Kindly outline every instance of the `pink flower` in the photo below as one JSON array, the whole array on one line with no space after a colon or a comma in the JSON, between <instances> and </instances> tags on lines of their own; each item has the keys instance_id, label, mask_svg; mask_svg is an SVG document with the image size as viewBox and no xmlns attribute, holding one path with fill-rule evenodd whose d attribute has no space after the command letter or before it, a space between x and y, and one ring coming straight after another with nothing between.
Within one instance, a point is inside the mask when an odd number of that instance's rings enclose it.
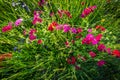
<instances>
[{"instance_id":1,"label":"pink flower","mask_svg":"<svg viewBox=\"0 0 120 80\"><path fill-rule=\"evenodd\" d=\"M42 23L42 19L38 16L40 15L39 12L34 11L34 17L32 23L34 25L38 23L38 22L41 23Z\"/></svg>"},{"instance_id":2,"label":"pink flower","mask_svg":"<svg viewBox=\"0 0 120 80\"><path fill-rule=\"evenodd\" d=\"M70 30L70 26L67 24L66 23L63 27L63 31L66 32L68 32Z\"/></svg>"},{"instance_id":3,"label":"pink flower","mask_svg":"<svg viewBox=\"0 0 120 80\"><path fill-rule=\"evenodd\" d=\"M2 32L6 32L12 30L12 22L9 22L7 26L5 26L2 28Z\"/></svg>"},{"instance_id":4,"label":"pink flower","mask_svg":"<svg viewBox=\"0 0 120 80\"><path fill-rule=\"evenodd\" d=\"M65 25L60 24L62 25L57 25L56 28L56 30L63 30L63 26Z\"/></svg>"},{"instance_id":5,"label":"pink flower","mask_svg":"<svg viewBox=\"0 0 120 80\"><path fill-rule=\"evenodd\" d=\"M94 58L96 55L94 52L90 51L89 53L92 58Z\"/></svg>"},{"instance_id":6,"label":"pink flower","mask_svg":"<svg viewBox=\"0 0 120 80\"><path fill-rule=\"evenodd\" d=\"M92 33L92 29L88 29L89 34L91 31Z\"/></svg>"},{"instance_id":7,"label":"pink flower","mask_svg":"<svg viewBox=\"0 0 120 80\"><path fill-rule=\"evenodd\" d=\"M94 9L98 8L95 6L91 6L89 7L84 9L81 15L82 18L86 17L88 15L92 12L94 11Z\"/></svg>"},{"instance_id":8,"label":"pink flower","mask_svg":"<svg viewBox=\"0 0 120 80\"><path fill-rule=\"evenodd\" d=\"M99 44L97 48L99 51L105 51L106 47L104 44Z\"/></svg>"},{"instance_id":9,"label":"pink flower","mask_svg":"<svg viewBox=\"0 0 120 80\"><path fill-rule=\"evenodd\" d=\"M103 60L101 60L97 62L97 65L101 67L101 66L105 65L106 62Z\"/></svg>"},{"instance_id":10,"label":"pink flower","mask_svg":"<svg viewBox=\"0 0 120 80\"><path fill-rule=\"evenodd\" d=\"M75 28L71 28L71 32L75 34L77 33L77 29Z\"/></svg>"},{"instance_id":11,"label":"pink flower","mask_svg":"<svg viewBox=\"0 0 120 80\"><path fill-rule=\"evenodd\" d=\"M15 22L15 26L18 26L22 23L23 19L21 18L17 19Z\"/></svg>"}]
</instances>

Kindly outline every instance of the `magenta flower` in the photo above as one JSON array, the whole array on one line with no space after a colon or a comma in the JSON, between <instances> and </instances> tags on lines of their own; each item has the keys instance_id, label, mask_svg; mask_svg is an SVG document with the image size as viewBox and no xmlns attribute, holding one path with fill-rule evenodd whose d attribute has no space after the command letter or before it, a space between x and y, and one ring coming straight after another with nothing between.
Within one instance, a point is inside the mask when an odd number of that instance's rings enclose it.
<instances>
[{"instance_id":1,"label":"magenta flower","mask_svg":"<svg viewBox=\"0 0 120 80\"><path fill-rule=\"evenodd\" d=\"M95 38L92 40L92 45L96 45L98 42Z\"/></svg>"},{"instance_id":2,"label":"magenta flower","mask_svg":"<svg viewBox=\"0 0 120 80\"><path fill-rule=\"evenodd\" d=\"M82 18L84 18L92 12L95 11L93 10L97 8L97 6L91 6L89 7L84 9L81 15Z\"/></svg>"},{"instance_id":3,"label":"magenta flower","mask_svg":"<svg viewBox=\"0 0 120 80\"><path fill-rule=\"evenodd\" d=\"M70 30L70 26L68 24L64 24L63 29L64 32L68 32Z\"/></svg>"},{"instance_id":4,"label":"magenta flower","mask_svg":"<svg viewBox=\"0 0 120 80\"><path fill-rule=\"evenodd\" d=\"M90 42L93 46L94 45L98 44L99 40L100 42L101 36L99 37L100 36L95 37L91 34L87 34L87 36L82 40L82 44L90 44Z\"/></svg>"},{"instance_id":5,"label":"magenta flower","mask_svg":"<svg viewBox=\"0 0 120 80\"><path fill-rule=\"evenodd\" d=\"M87 34L86 38L90 40L93 40L94 38L95 37L91 34Z\"/></svg>"},{"instance_id":6,"label":"magenta flower","mask_svg":"<svg viewBox=\"0 0 120 80\"><path fill-rule=\"evenodd\" d=\"M106 62L103 60L101 60L97 62L97 65L100 67L104 65L105 65Z\"/></svg>"},{"instance_id":7,"label":"magenta flower","mask_svg":"<svg viewBox=\"0 0 120 80\"><path fill-rule=\"evenodd\" d=\"M77 33L77 29L75 28L71 28L71 32L75 34Z\"/></svg>"},{"instance_id":8,"label":"magenta flower","mask_svg":"<svg viewBox=\"0 0 120 80\"><path fill-rule=\"evenodd\" d=\"M39 12L34 11L34 17L32 23L34 25L38 23L42 23L42 19L38 16L40 15Z\"/></svg>"},{"instance_id":9,"label":"magenta flower","mask_svg":"<svg viewBox=\"0 0 120 80\"><path fill-rule=\"evenodd\" d=\"M35 37L32 33L30 36L29 34L29 38L32 42L32 40L36 39L36 35Z\"/></svg>"},{"instance_id":10,"label":"magenta flower","mask_svg":"<svg viewBox=\"0 0 120 80\"><path fill-rule=\"evenodd\" d=\"M93 58L97 55L92 51L90 51L89 53L92 58Z\"/></svg>"},{"instance_id":11,"label":"magenta flower","mask_svg":"<svg viewBox=\"0 0 120 80\"><path fill-rule=\"evenodd\" d=\"M87 34L87 36L82 40L82 44L90 44L94 38L95 37L91 34Z\"/></svg>"},{"instance_id":12,"label":"magenta flower","mask_svg":"<svg viewBox=\"0 0 120 80\"><path fill-rule=\"evenodd\" d=\"M17 19L15 22L15 26L18 26L22 23L23 19L21 18Z\"/></svg>"},{"instance_id":13,"label":"magenta flower","mask_svg":"<svg viewBox=\"0 0 120 80\"><path fill-rule=\"evenodd\" d=\"M2 28L2 32L6 32L12 30L12 22L9 22L7 26L5 26Z\"/></svg>"},{"instance_id":14,"label":"magenta flower","mask_svg":"<svg viewBox=\"0 0 120 80\"><path fill-rule=\"evenodd\" d=\"M36 31L35 29L31 29L29 33L29 39L32 40L36 39L36 36L33 34L37 32Z\"/></svg>"},{"instance_id":15,"label":"magenta flower","mask_svg":"<svg viewBox=\"0 0 120 80\"><path fill-rule=\"evenodd\" d=\"M106 50L106 46L103 44L99 44L97 48L99 51L105 51Z\"/></svg>"}]
</instances>

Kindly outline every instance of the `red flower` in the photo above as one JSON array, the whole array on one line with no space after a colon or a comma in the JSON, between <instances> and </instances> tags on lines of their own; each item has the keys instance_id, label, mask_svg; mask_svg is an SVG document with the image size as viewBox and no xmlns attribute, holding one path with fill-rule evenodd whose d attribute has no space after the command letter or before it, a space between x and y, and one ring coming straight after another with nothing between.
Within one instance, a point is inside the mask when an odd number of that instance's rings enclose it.
<instances>
[{"instance_id":1,"label":"red flower","mask_svg":"<svg viewBox=\"0 0 120 80\"><path fill-rule=\"evenodd\" d=\"M76 70L80 70L80 67L76 65L75 68Z\"/></svg>"},{"instance_id":2,"label":"red flower","mask_svg":"<svg viewBox=\"0 0 120 80\"><path fill-rule=\"evenodd\" d=\"M102 37L102 34L99 34L94 38L98 41L100 41Z\"/></svg>"},{"instance_id":3,"label":"red flower","mask_svg":"<svg viewBox=\"0 0 120 80\"><path fill-rule=\"evenodd\" d=\"M74 45L75 41L75 40L71 40L71 41Z\"/></svg>"},{"instance_id":4,"label":"red flower","mask_svg":"<svg viewBox=\"0 0 120 80\"><path fill-rule=\"evenodd\" d=\"M54 29L53 25L50 24L50 26L48 28L49 31L53 31Z\"/></svg>"},{"instance_id":5,"label":"red flower","mask_svg":"<svg viewBox=\"0 0 120 80\"><path fill-rule=\"evenodd\" d=\"M2 32L6 32L12 30L12 23L10 23L12 22L8 23L8 25L3 27L2 30Z\"/></svg>"},{"instance_id":6,"label":"red flower","mask_svg":"<svg viewBox=\"0 0 120 80\"><path fill-rule=\"evenodd\" d=\"M69 58L68 57L67 62L69 64L75 64L76 60L77 59L73 56Z\"/></svg>"},{"instance_id":7,"label":"red flower","mask_svg":"<svg viewBox=\"0 0 120 80\"><path fill-rule=\"evenodd\" d=\"M102 26L98 25L97 24L96 29L100 29L101 31L105 31L105 28Z\"/></svg>"},{"instance_id":8,"label":"red flower","mask_svg":"<svg viewBox=\"0 0 120 80\"><path fill-rule=\"evenodd\" d=\"M93 10L97 8L97 6L93 5L95 6L91 6L89 7L84 9L81 15L81 18L84 18L92 12L95 11Z\"/></svg>"},{"instance_id":9,"label":"red flower","mask_svg":"<svg viewBox=\"0 0 120 80\"><path fill-rule=\"evenodd\" d=\"M105 51L106 50L106 46L103 44L99 44L97 48L99 51Z\"/></svg>"},{"instance_id":10,"label":"red flower","mask_svg":"<svg viewBox=\"0 0 120 80\"><path fill-rule=\"evenodd\" d=\"M65 14L70 18L72 18L72 16L69 11L64 11Z\"/></svg>"},{"instance_id":11,"label":"red flower","mask_svg":"<svg viewBox=\"0 0 120 80\"><path fill-rule=\"evenodd\" d=\"M66 47L69 47L69 42L67 40L65 43Z\"/></svg>"},{"instance_id":12,"label":"red flower","mask_svg":"<svg viewBox=\"0 0 120 80\"><path fill-rule=\"evenodd\" d=\"M41 44L42 42L41 38L39 41L38 39L38 44Z\"/></svg>"},{"instance_id":13,"label":"red flower","mask_svg":"<svg viewBox=\"0 0 120 80\"><path fill-rule=\"evenodd\" d=\"M102 26L98 25L97 24L96 29L98 29Z\"/></svg>"},{"instance_id":14,"label":"red flower","mask_svg":"<svg viewBox=\"0 0 120 80\"><path fill-rule=\"evenodd\" d=\"M81 2L81 5L85 5L85 2Z\"/></svg>"},{"instance_id":15,"label":"red flower","mask_svg":"<svg viewBox=\"0 0 120 80\"><path fill-rule=\"evenodd\" d=\"M94 58L96 55L94 52L90 51L89 53L92 58Z\"/></svg>"},{"instance_id":16,"label":"red flower","mask_svg":"<svg viewBox=\"0 0 120 80\"><path fill-rule=\"evenodd\" d=\"M77 28L77 33L81 33L82 32L82 28Z\"/></svg>"},{"instance_id":17,"label":"red flower","mask_svg":"<svg viewBox=\"0 0 120 80\"><path fill-rule=\"evenodd\" d=\"M105 28L103 27L100 28L101 31L105 31Z\"/></svg>"},{"instance_id":18,"label":"red flower","mask_svg":"<svg viewBox=\"0 0 120 80\"><path fill-rule=\"evenodd\" d=\"M112 55L120 58L120 51L118 50L113 50L112 53Z\"/></svg>"},{"instance_id":19,"label":"red flower","mask_svg":"<svg viewBox=\"0 0 120 80\"><path fill-rule=\"evenodd\" d=\"M57 26L58 24L58 23L54 21L55 22L52 22L53 27L54 26Z\"/></svg>"},{"instance_id":20,"label":"red flower","mask_svg":"<svg viewBox=\"0 0 120 80\"><path fill-rule=\"evenodd\" d=\"M51 31L55 30L54 29L54 27L56 27L58 25L57 22L53 21L55 22L53 22L48 26L48 30Z\"/></svg>"}]
</instances>

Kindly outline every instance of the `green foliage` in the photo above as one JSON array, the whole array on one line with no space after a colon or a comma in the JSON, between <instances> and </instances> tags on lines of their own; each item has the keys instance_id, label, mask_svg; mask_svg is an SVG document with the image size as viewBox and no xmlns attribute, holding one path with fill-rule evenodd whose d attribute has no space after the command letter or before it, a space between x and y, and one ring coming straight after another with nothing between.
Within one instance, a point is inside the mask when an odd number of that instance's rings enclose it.
<instances>
[{"instance_id":1,"label":"green foliage","mask_svg":"<svg viewBox=\"0 0 120 80\"><path fill-rule=\"evenodd\" d=\"M120 49L119 43L116 42L120 40L119 37L120 32L119 25L119 12L118 12L120 8L118 7L119 3L118 3L117 7L114 11L112 10L114 6L117 3L106 3L106 0L84 0L85 4L81 6L82 0L48 0L46 5L42 7L38 6L38 0L22 0L26 3L30 10L30 12L28 12L23 8L19 5L14 7L12 5L12 1L10 0L0 0L0 29L11 21L13 22L20 17L24 19L22 25L17 27L14 27L13 30L5 33L0 32L0 53L12 52L13 57L11 59L7 59L0 64L4 67L0 69L0 79L3 80L28 80L26 79L35 80L111 80L119 80L120 78L119 76L120 72L119 58L116 58L103 52L100 52L96 50L97 46L83 45L81 43L82 39L77 40L75 37L76 35L69 33L65 33L61 31L57 31L51 32L47 30L48 26L51 22L56 21L60 24L65 24L65 23L69 24L73 27L77 27L76 28L80 27L85 30L82 34L84 38L87 33L86 30L89 28L93 28L93 34L96 35L100 32L94 29L96 25L101 25L105 27L106 31L102 33L103 35L103 39L100 43L104 43L109 47L115 49ZM76 56L76 58L79 54L82 55L90 60L85 61L85 62L79 59L77 59L77 63L75 63L82 68L80 70L76 70L74 65L69 65L66 60L67 58L71 56ZM42 24L32 25L33 14L34 10L43 10L43 12L40 17L44 20ZM83 9L93 5L97 5L97 9L92 13L85 18L80 18L80 14L82 13ZM37 37L37 39L32 42L30 42L28 37L29 31L31 28L35 28L38 32L36 33ZM57 11L58 9L67 10L72 14L72 18L71 19L64 15L63 14L63 18L59 18ZM102 67L98 67L96 64L99 59L103 59L108 63ZM91 50L97 53L97 58L96 56L93 60L87 53L90 49ZM71 46L72 47L68 48L65 46L65 41L69 40ZM43 43L39 45L37 42L38 39L42 39ZM52 17L49 16L50 12L55 12L55 15ZM27 35L23 37L23 33L24 29L27 31ZM76 40L74 45L70 41L72 40ZM100 20L105 19L105 22ZM15 47L17 47L17 50L14 50ZM15 0L15 3L19 1ZM113 6L113 7L110 8L110 6Z\"/></svg>"}]
</instances>

